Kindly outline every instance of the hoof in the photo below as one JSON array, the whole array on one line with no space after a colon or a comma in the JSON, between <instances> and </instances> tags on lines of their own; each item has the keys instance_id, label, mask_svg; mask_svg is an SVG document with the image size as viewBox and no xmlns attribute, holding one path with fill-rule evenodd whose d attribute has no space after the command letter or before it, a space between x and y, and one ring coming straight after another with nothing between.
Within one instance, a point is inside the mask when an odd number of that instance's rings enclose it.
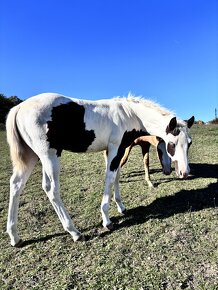
<instances>
[{"instance_id":1,"label":"hoof","mask_svg":"<svg viewBox=\"0 0 218 290\"><path fill-rule=\"evenodd\" d=\"M76 239L74 237L74 242L78 242L85 241L85 239L84 235L80 234Z\"/></svg>"},{"instance_id":2,"label":"hoof","mask_svg":"<svg viewBox=\"0 0 218 290\"><path fill-rule=\"evenodd\" d=\"M78 239L77 238L77 242L83 242L87 240L85 236L84 235L80 235Z\"/></svg>"},{"instance_id":3,"label":"hoof","mask_svg":"<svg viewBox=\"0 0 218 290\"><path fill-rule=\"evenodd\" d=\"M14 247L19 248L21 248L24 244L24 242L21 238L18 242L18 243L15 244Z\"/></svg>"},{"instance_id":4,"label":"hoof","mask_svg":"<svg viewBox=\"0 0 218 290\"><path fill-rule=\"evenodd\" d=\"M127 210L125 210L127 209L123 210L121 214L124 215L128 214L127 213Z\"/></svg>"},{"instance_id":5,"label":"hoof","mask_svg":"<svg viewBox=\"0 0 218 290\"><path fill-rule=\"evenodd\" d=\"M112 231L114 228L113 224L111 223L109 224L105 227L107 230Z\"/></svg>"},{"instance_id":6,"label":"hoof","mask_svg":"<svg viewBox=\"0 0 218 290\"><path fill-rule=\"evenodd\" d=\"M153 183L148 181L147 180L148 187L151 189L155 187Z\"/></svg>"}]
</instances>

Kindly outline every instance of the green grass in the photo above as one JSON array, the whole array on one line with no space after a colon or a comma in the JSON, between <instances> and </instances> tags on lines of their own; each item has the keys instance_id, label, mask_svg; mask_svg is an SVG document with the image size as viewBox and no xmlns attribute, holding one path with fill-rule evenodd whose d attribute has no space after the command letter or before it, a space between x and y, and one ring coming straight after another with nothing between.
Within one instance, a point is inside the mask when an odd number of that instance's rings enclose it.
<instances>
[{"instance_id":1,"label":"green grass","mask_svg":"<svg viewBox=\"0 0 218 290\"><path fill-rule=\"evenodd\" d=\"M61 196L76 225L89 239L85 242L74 243L69 234L65 233L53 209L41 187L41 165L37 165L21 197L20 203L18 228L21 236L26 242L24 247L19 249L11 247L8 235L6 233L6 225L9 193L9 180L11 173L11 166L4 131L0 131L0 227L1 231L0 242L0 289L137 289L186 289L213 290L218 289L218 156L218 125L195 126L191 130L193 138L193 144L190 150L190 164L192 172L188 180L178 180L173 172L170 176L162 175L158 161L152 148L151 153L151 178L155 181L157 186L153 189L148 188L144 179L143 166L139 148L134 148L128 162L121 172L121 190L124 203L128 209L127 216L120 216L117 212L115 204L111 202L110 213L116 229L112 232L105 232L101 225L100 203L104 184L104 161L102 153L90 154L73 154L65 152L61 159Z\"/></svg>"}]
</instances>

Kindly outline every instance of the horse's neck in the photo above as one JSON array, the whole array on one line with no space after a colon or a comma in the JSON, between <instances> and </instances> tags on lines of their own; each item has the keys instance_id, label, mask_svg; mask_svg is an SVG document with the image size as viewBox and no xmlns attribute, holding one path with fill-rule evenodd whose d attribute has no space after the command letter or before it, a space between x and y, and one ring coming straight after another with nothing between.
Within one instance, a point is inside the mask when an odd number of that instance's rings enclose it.
<instances>
[{"instance_id":1,"label":"horse's neck","mask_svg":"<svg viewBox=\"0 0 218 290\"><path fill-rule=\"evenodd\" d=\"M161 139L165 139L166 135L166 131L167 125L169 122L166 121L166 116L164 119L163 116L159 116L158 118L155 118L151 116L150 115L148 119L146 116L146 119L142 120L143 125L146 130L151 135L157 136L163 138Z\"/></svg>"},{"instance_id":2,"label":"horse's neck","mask_svg":"<svg viewBox=\"0 0 218 290\"><path fill-rule=\"evenodd\" d=\"M142 125L150 135L152 135L160 137L165 140L166 134L166 129L169 122L173 115L164 115L160 112L157 110L151 108L147 108L142 106L140 107L138 106L137 110L136 108L136 113L139 118L141 121Z\"/></svg>"}]
</instances>

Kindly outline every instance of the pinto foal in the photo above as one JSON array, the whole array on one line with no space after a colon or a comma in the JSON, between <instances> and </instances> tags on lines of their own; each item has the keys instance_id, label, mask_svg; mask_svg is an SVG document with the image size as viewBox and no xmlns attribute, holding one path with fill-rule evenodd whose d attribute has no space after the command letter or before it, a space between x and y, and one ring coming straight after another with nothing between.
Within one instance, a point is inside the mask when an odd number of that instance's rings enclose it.
<instances>
[{"instance_id":1,"label":"pinto foal","mask_svg":"<svg viewBox=\"0 0 218 290\"><path fill-rule=\"evenodd\" d=\"M42 187L54 208L65 230L70 233L74 241L81 240L81 234L74 225L67 210L64 206L60 196L60 186L59 182L60 168L60 157L63 150L74 152L94 152L107 150L107 164L104 190L101 205L101 210L103 226L111 229L112 225L109 215L109 206L111 198L111 188L114 183L114 198L119 212L124 213L126 209L122 201L119 186L120 162L127 148L138 137L149 134L161 137L165 142L167 152L171 159L177 163L176 169L180 178L186 178L190 171L188 163L188 147L191 142L191 138L188 132L194 121L194 116L187 121L179 120L169 111L150 101L133 97L94 101L80 100L57 94L45 93L28 99L11 109L8 115L6 125L7 135L13 167L13 173L10 180L10 195L7 226L7 231L10 237L12 246L20 246L22 242L17 229L19 197L36 163L40 160L42 164Z\"/></svg>"}]
</instances>

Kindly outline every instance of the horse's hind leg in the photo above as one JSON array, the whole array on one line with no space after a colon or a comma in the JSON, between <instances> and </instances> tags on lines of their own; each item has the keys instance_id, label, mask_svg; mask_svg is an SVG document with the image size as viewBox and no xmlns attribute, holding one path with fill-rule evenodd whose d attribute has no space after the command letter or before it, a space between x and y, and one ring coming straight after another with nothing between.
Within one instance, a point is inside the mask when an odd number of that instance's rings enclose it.
<instances>
[{"instance_id":1,"label":"horse's hind leg","mask_svg":"<svg viewBox=\"0 0 218 290\"><path fill-rule=\"evenodd\" d=\"M60 169L59 162L58 158L55 153L50 152L50 156L48 157L44 157L40 158L42 163L43 169L43 184L42 182L43 189L46 193L61 222L63 226L64 229L69 232L72 236L74 241L78 241L81 236L81 233L75 228L71 219L67 211L64 206L60 196L59 175Z\"/></svg>"},{"instance_id":2,"label":"horse's hind leg","mask_svg":"<svg viewBox=\"0 0 218 290\"><path fill-rule=\"evenodd\" d=\"M19 199L21 193L24 188L27 181L35 165L38 160L38 157L32 152L30 151L25 154L27 155L28 153L28 160L27 160L25 168L17 170L16 165L13 170L13 173L10 180L10 193L9 208L8 212L7 231L10 237L12 246L17 246L21 245L22 241L18 235L17 226L18 217Z\"/></svg>"}]
</instances>

